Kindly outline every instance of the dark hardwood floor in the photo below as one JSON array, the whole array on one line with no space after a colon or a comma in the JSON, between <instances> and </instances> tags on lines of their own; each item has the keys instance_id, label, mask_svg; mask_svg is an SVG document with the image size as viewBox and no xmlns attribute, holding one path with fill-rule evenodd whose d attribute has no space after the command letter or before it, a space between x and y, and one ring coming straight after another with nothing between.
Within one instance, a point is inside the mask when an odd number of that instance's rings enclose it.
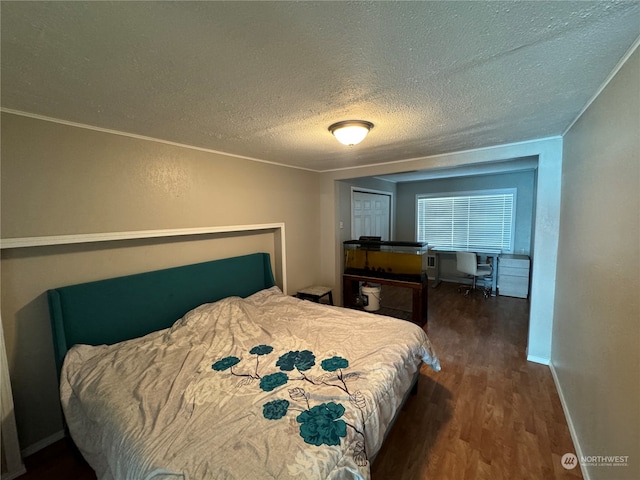
<instances>
[{"instance_id":1,"label":"dark hardwood floor","mask_svg":"<svg viewBox=\"0 0 640 480\"><path fill-rule=\"evenodd\" d=\"M500 296L485 299L480 295L467 298L457 292L456 285L443 283L436 289L430 289L427 332L441 360L442 370L436 373L426 366L422 367L417 395L409 398L372 467L372 480L473 479L508 480L571 479L582 478L580 469L566 470L561 466L561 457L566 453L575 453L567 424L549 367L526 361L529 304L527 300Z\"/></svg>"},{"instance_id":2,"label":"dark hardwood floor","mask_svg":"<svg viewBox=\"0 0 640 480\"><path fill-rule=\"evenodd\" d=\"M47 447L24 459L24 463L27 471L27 473L19 477L18 480L95 480L96 476L94 472L84 460L73 444L69 439L65 438Z\"/></svg>"},{"instance_id":3,"label":"dark hardwood floor","mask_svg":"<svg viewBox=\"0 0 640 480\"><path fill-rule=\"evenodd\" d=\"M443 283L436 289L430 289L427 332L441 360L442 372L435 373L423 365L417 395L410 397L398 418L372 468L372 480L446 480L473 479L508 480L573 479L582 478L580 469L564 470L559 460L566 453L575 453L561 405L548 367L525 361L528 324L528 304L527 300L504 297L493 297L485 300L480 296L469 298L457 293L456 285ZM93 480L96 476L66 438L25 459L27 471L19 480ZM407 319L411 303L406 290L383 289L381 305L385 314Z\"/></svg>"}]
</instances>

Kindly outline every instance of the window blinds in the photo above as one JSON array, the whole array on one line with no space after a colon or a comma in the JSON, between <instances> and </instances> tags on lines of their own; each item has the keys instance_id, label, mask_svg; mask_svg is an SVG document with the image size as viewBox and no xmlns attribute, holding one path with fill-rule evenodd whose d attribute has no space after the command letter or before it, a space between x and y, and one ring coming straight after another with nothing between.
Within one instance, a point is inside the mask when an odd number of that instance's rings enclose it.
<instances>
[{"instance_id":1,"label":"window blinds","mask_svg":"<svg viewBox=\"0 0 640 480\"><path fill-rule=\"evenodd\" d=\"M429 242L429 245L457 250L464 249L474 250L489 249L499 249L505 252L511 252L513 248L513 232L514 192L498 193L435 197L417 197L417 241Z\"/></svg>"}]
</instances>

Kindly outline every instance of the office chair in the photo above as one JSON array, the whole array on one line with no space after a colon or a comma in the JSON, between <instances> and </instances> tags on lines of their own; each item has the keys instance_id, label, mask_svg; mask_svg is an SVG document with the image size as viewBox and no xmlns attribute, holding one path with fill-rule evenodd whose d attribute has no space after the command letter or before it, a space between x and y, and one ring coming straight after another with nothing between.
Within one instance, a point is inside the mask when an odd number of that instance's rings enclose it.
<instances>
[{"instance_id":1,"label":"office chair","mask_svg":"<svg viewBox=\"0 0 640 480\"><path fill-rule=\"evenodd\" d=\"M469 296L470 292L476 291L477 277L490 278L492 274L492 266L488 265L478 264L477 255L473 252L456 251L457 270L472 277L472 285L470 286L466 285L457 287L459 292L465 290L465 296ZM485 299L491 294L491 287L483 287L482 292Z\"/></svg>"}]
</instances>

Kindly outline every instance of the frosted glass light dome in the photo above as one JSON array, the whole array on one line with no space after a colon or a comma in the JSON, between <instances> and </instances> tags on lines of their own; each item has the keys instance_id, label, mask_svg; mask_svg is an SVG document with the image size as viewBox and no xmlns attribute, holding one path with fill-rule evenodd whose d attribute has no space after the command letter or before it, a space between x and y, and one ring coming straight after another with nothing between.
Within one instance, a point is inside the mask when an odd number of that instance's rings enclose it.
<instances>
[{"instance_id":1,"label":"frosted glass light dome","mask_svg":"<svg viewBox=\"0 0 640 480\"><path fill-rule=\"evenodd\" d=\"M373 123L360 120L349 120L347 121L343 121L333 124L329 127L329 131L333 134L340 143L348 146L352 146L361 143L373 127Z\"/></svg>"}]
</instances>

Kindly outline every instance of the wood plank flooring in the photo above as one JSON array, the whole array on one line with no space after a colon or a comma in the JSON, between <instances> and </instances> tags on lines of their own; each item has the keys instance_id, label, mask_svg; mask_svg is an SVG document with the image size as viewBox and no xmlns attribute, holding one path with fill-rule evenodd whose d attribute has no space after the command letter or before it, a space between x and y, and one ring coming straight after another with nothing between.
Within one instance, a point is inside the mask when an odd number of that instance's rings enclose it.
<instances>
[{"instance_id":1,"label":"wood plank flooring","mask_svg":"<svg viewBox=\"0 0 640 480\"><path fill-rule=\"evenodd\" d=\"M71 441L67 437L47 447L24 459L24 462L27 472L16 480L96 480L96 476L93 470L84 460Z\"/></svg>"},{"instance_id":2,"label":"wood plank flooring","mask_svg":"<svg viewBox=\"0 0 640 480\"><path fill-rule=\"evenodd\" d=\"M506 480L575 479L582 478L579 468L565 470L559 461L565 453L575 453L561 405L548 367L525 361L528 323L528 304L527 300L504 297L493 297L486 300L480 296L469 298L457 293L456 285L443 283L436 289L429 289L428 323L426 328L441 361L443 371L436 373L423 366L417 395L410 397L389 435L372 468L372 480L452 480L475 479ZM95 480L95 475L67 440L63 440L25 459L27 471L19 480ZM384 313L410 319L410 299L402 290L382 290Z\"/></svg>"},{"instance_id":3,"label":"wood plank flooring","mask_svg":"<svg viewBox=\"0 0 640 480\"><path fill-rule=\"evenodd\" d=\"M526 361L529 304L526 300L507 297L492 297L486 300L480 295L467 298L457 292L456 285L443 283L437 289L429 291L428 323L425 328L441 360L442 370L437 373L423 366L417 395L409 399L387 439L372 468L372 480L473 479L509 480L570 479L582 478L579 468L565 471L560 461L565 452L576 454L549 367ZM381 304L402 314L403 310L394 293L386 306L384 290Z\"/></svg>"}]
</instances>

